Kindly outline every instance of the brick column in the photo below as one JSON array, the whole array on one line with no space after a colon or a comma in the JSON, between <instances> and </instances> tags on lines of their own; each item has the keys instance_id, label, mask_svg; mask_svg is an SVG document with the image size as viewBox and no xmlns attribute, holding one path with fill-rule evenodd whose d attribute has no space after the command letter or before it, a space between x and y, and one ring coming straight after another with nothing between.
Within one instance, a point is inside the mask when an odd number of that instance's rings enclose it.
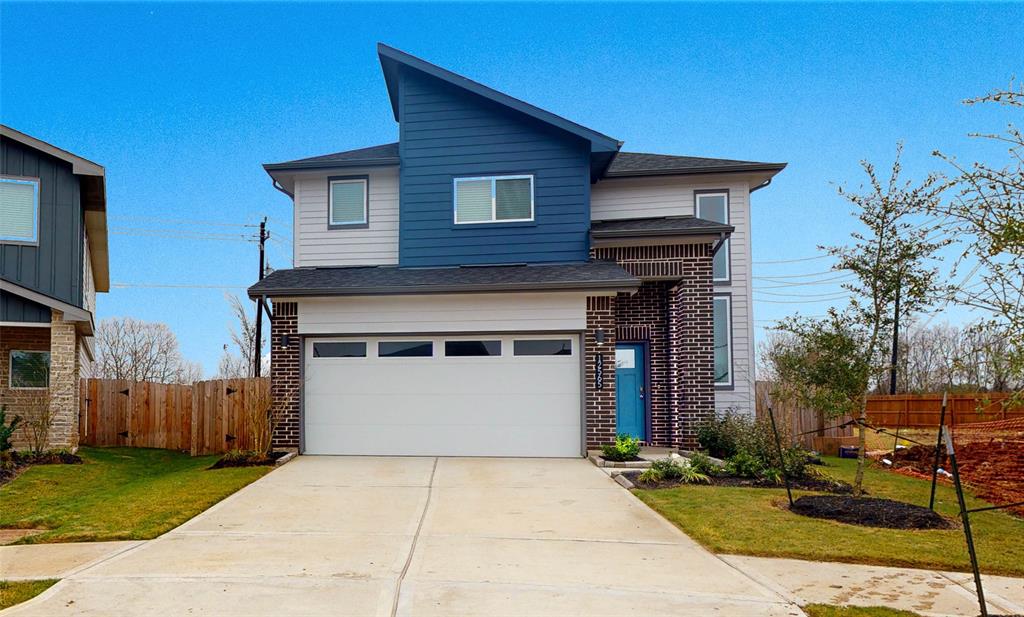
<instances>
[{"instance_id":1,"label":"brick column","mask_svg":"<svg viewBox=\"0 0 1024 617\"><path fill-rule=\"evenodd\" d=\"M275 302L273 304L273 320L271 326L271 385L274 399L273 410L276 420L272 441L273 447L284 449L299 449L301 424L300 411L301 384L300 375L300 342L297 332L297 303ZM288 346L283 345L284 335L289 335Z\"/></svg>"},{"instance_id":2,"label":"brick column","mask_svg":"<svg viewBox=\"0 0 1024 617\"><path fill-rule=\"evenodd\" d=\"M51 315L50 338L50 373L49 377L50 405L52 420L49 436L48 448L62 448L77 449L79 434L79 359L75 324L65 321L62 311L53 310Z\"/></svg>"},{"instance_id":3,"label":"brick column","mask_svg":"<svg viewBox=\"0 0 1024 617\"><path fill-rule=\"evenodd\" d=\"M615 359L616 330L615 309L616 298L611 296L587 297L587 328L584 336L586 352L585 365L586 411L586 441L589 449L614 441L616 432L616 404ZM603 365L601 389L598 389L597 378L598 356L602 357ZM604 340L601 346L597 344L596 333L599 329L604 331Z\"/></svg>"},{"instance_id":4,"label":"brick column","mask_svg":"<svg viewBox=\"0 0 1024 617\"><path fill-rule=\"evenodd\" d=\"M688 261L677 284L668 291L669 369L669 400L674 419L671 437L674 446L691 449L696 446L696 430L700 423L713 416L715 407L714 370L712 259L707 251L701 258Z\"/></svg>"}]
</instances>

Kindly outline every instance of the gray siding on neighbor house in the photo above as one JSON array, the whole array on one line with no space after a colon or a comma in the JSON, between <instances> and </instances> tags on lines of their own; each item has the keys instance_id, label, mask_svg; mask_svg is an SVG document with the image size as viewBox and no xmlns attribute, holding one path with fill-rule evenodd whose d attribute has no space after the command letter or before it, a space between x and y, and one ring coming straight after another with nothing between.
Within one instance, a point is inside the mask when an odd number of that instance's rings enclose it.
<instances>
[{"instance_id":1,"label":"gray siding on neighbor house","mask_svg":"<svg viewBox=\"0 0 1024 617\"><path fill-rule=\"evenodd\" d=\"M80 184L70 164L11 140L3 139L0 143L0 175L39 178L39 223L38 246L0 242L0 276L6 280L76 306L82 306L84 238L84 217L81 205Z\"/></svg>"},{"instance_id":2,"label":"gray siding on neighbor house","mask_svg":"<svg viewBox=\"0 0 1024 617\"><path fill-rule=\"evenodd\" d=\"M436 266L470 264L565 262L586 260L589 247L590 143L416 71L403 70L400 94L401 115L400 132L401 180L399 262L401 266ZM455 226L453 212L453 181L454 177L529 174L534 176L534 221L529 223L495 223Z\"/></svg>"},{"instance_id":3,"label":"gray siding on neighbor house","mask_svg":"<svg viewBox=\"0 0 1024 617\"><path fill-rule=\"evenodd\" d=\"M0 323L5 321L12 322L50 323L51 319L51 308L4 291L0 291Z\"/></svg>"}]
</instances>

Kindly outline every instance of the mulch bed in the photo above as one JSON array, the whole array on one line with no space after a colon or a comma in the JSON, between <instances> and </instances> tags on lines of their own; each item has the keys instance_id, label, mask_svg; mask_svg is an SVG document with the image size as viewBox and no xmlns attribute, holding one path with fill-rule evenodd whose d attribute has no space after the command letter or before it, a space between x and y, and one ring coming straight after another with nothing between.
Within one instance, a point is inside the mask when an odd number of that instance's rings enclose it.
<instances>
[{"instance_id":1,"label":"mulch bed","mask_svg":"<svg viewBox=\"0 0 1024 617\"><path fill-rule=\"evenodd\" d=\"M642 461L647 460L637 456L629 458L609 458L603 455L599 455L601 459L608 462L631 462Z\"/></svg>"},{"instance_id":2,"label":"mulch bed","mask_svg":"<svg viewBox=\"0 0 1024 617\"><path fill-rule=\"evenodd\" d=\"M842 495L815 495L799 497L790 508L793 512L815 518L827 519L850 524L896 529L950 529L956 526L953 522L924 507L882 498L857 497Z\"/></svg>"},{"instance_id":3,"label":"mulch bed","mask_svg":"<svg viewBox=\"0 0 1024 617\"><path fill-rule=\"evenodd\" d=\"M289 453L285 451L274 451L269 453L265 456L252 454L238 455L226 455L213 464L209 469L217 469L239 467L270 466L275 465L276 461Z\"/></svg>"},{"instance_id":4,"label":"mulch bed","mask_svg":"<svg viewBox=\"0 0 1024 617\"><path fill-rule=\"evenodd\" d=\"M802 480L791 480L791 487L795 490L805 490L842 494L852 493L852 486L844 482L829 479L817 478L807 478ZM711 476L708 483L696 485L753 488L769 488L776 489L785 487L784 483L774 483L766 480L736 477L732 476ZM638 487L646 489L653 489L674 488L684 484L677 480L653 482L642 482L638 479L643 470L623 472L623 475Z\"/></svg>"},{"instance_id":5,"label":"mulch bed","mask_svg":"<svg viewBox=\"0 0 1024 617\"><path fill-rule=\"evenodd\" d=\"M83 459L77 455L66 451L56 451L52 452L45 452L40 454L24 452L11 452L0 465L0 486L6 485L32 465L75 464L83 464Z\"/></svg>"}]
</instances>

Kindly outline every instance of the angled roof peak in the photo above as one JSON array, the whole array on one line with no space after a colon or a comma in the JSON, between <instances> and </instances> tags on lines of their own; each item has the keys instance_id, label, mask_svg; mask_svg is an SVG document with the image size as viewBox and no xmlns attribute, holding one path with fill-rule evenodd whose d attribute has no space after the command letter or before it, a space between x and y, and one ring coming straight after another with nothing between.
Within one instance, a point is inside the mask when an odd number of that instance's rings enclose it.
<instances>
[{"instance_id":1,"label":"angled roof peak","mask_svg":"<svg viewBox=\"0 0 1024 617\"><path fill-rule=\"evenodd\" d=\"M398 75L400 67L404 66L423 73L545 123L577 136L590 142L592 153L614 153L618 151L623 142L599 132L513 97L407 53L379 42L377 48L396 122L401 121L398 100L399 82Z\"/></svg>"}]
</instances>

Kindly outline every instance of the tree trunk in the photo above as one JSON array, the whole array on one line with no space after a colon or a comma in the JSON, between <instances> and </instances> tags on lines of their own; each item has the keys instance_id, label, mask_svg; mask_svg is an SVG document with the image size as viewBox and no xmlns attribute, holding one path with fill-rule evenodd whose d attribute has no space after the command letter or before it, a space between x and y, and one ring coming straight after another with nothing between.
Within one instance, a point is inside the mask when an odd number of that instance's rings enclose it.
<instances>
[{"instance_id":1,"label":"tree trunk","mask_svg":"<svg viewBox=\"0 0 1024 617\"><path fill-rule=\"evenodd\" d=\"M866 405L867 407L866 397L863 398L859 415L858 434L858 454L856 471L853 488L853 495L859 497L863 495L863 481L866 453Z\"/></svg>"}]
</instances>

